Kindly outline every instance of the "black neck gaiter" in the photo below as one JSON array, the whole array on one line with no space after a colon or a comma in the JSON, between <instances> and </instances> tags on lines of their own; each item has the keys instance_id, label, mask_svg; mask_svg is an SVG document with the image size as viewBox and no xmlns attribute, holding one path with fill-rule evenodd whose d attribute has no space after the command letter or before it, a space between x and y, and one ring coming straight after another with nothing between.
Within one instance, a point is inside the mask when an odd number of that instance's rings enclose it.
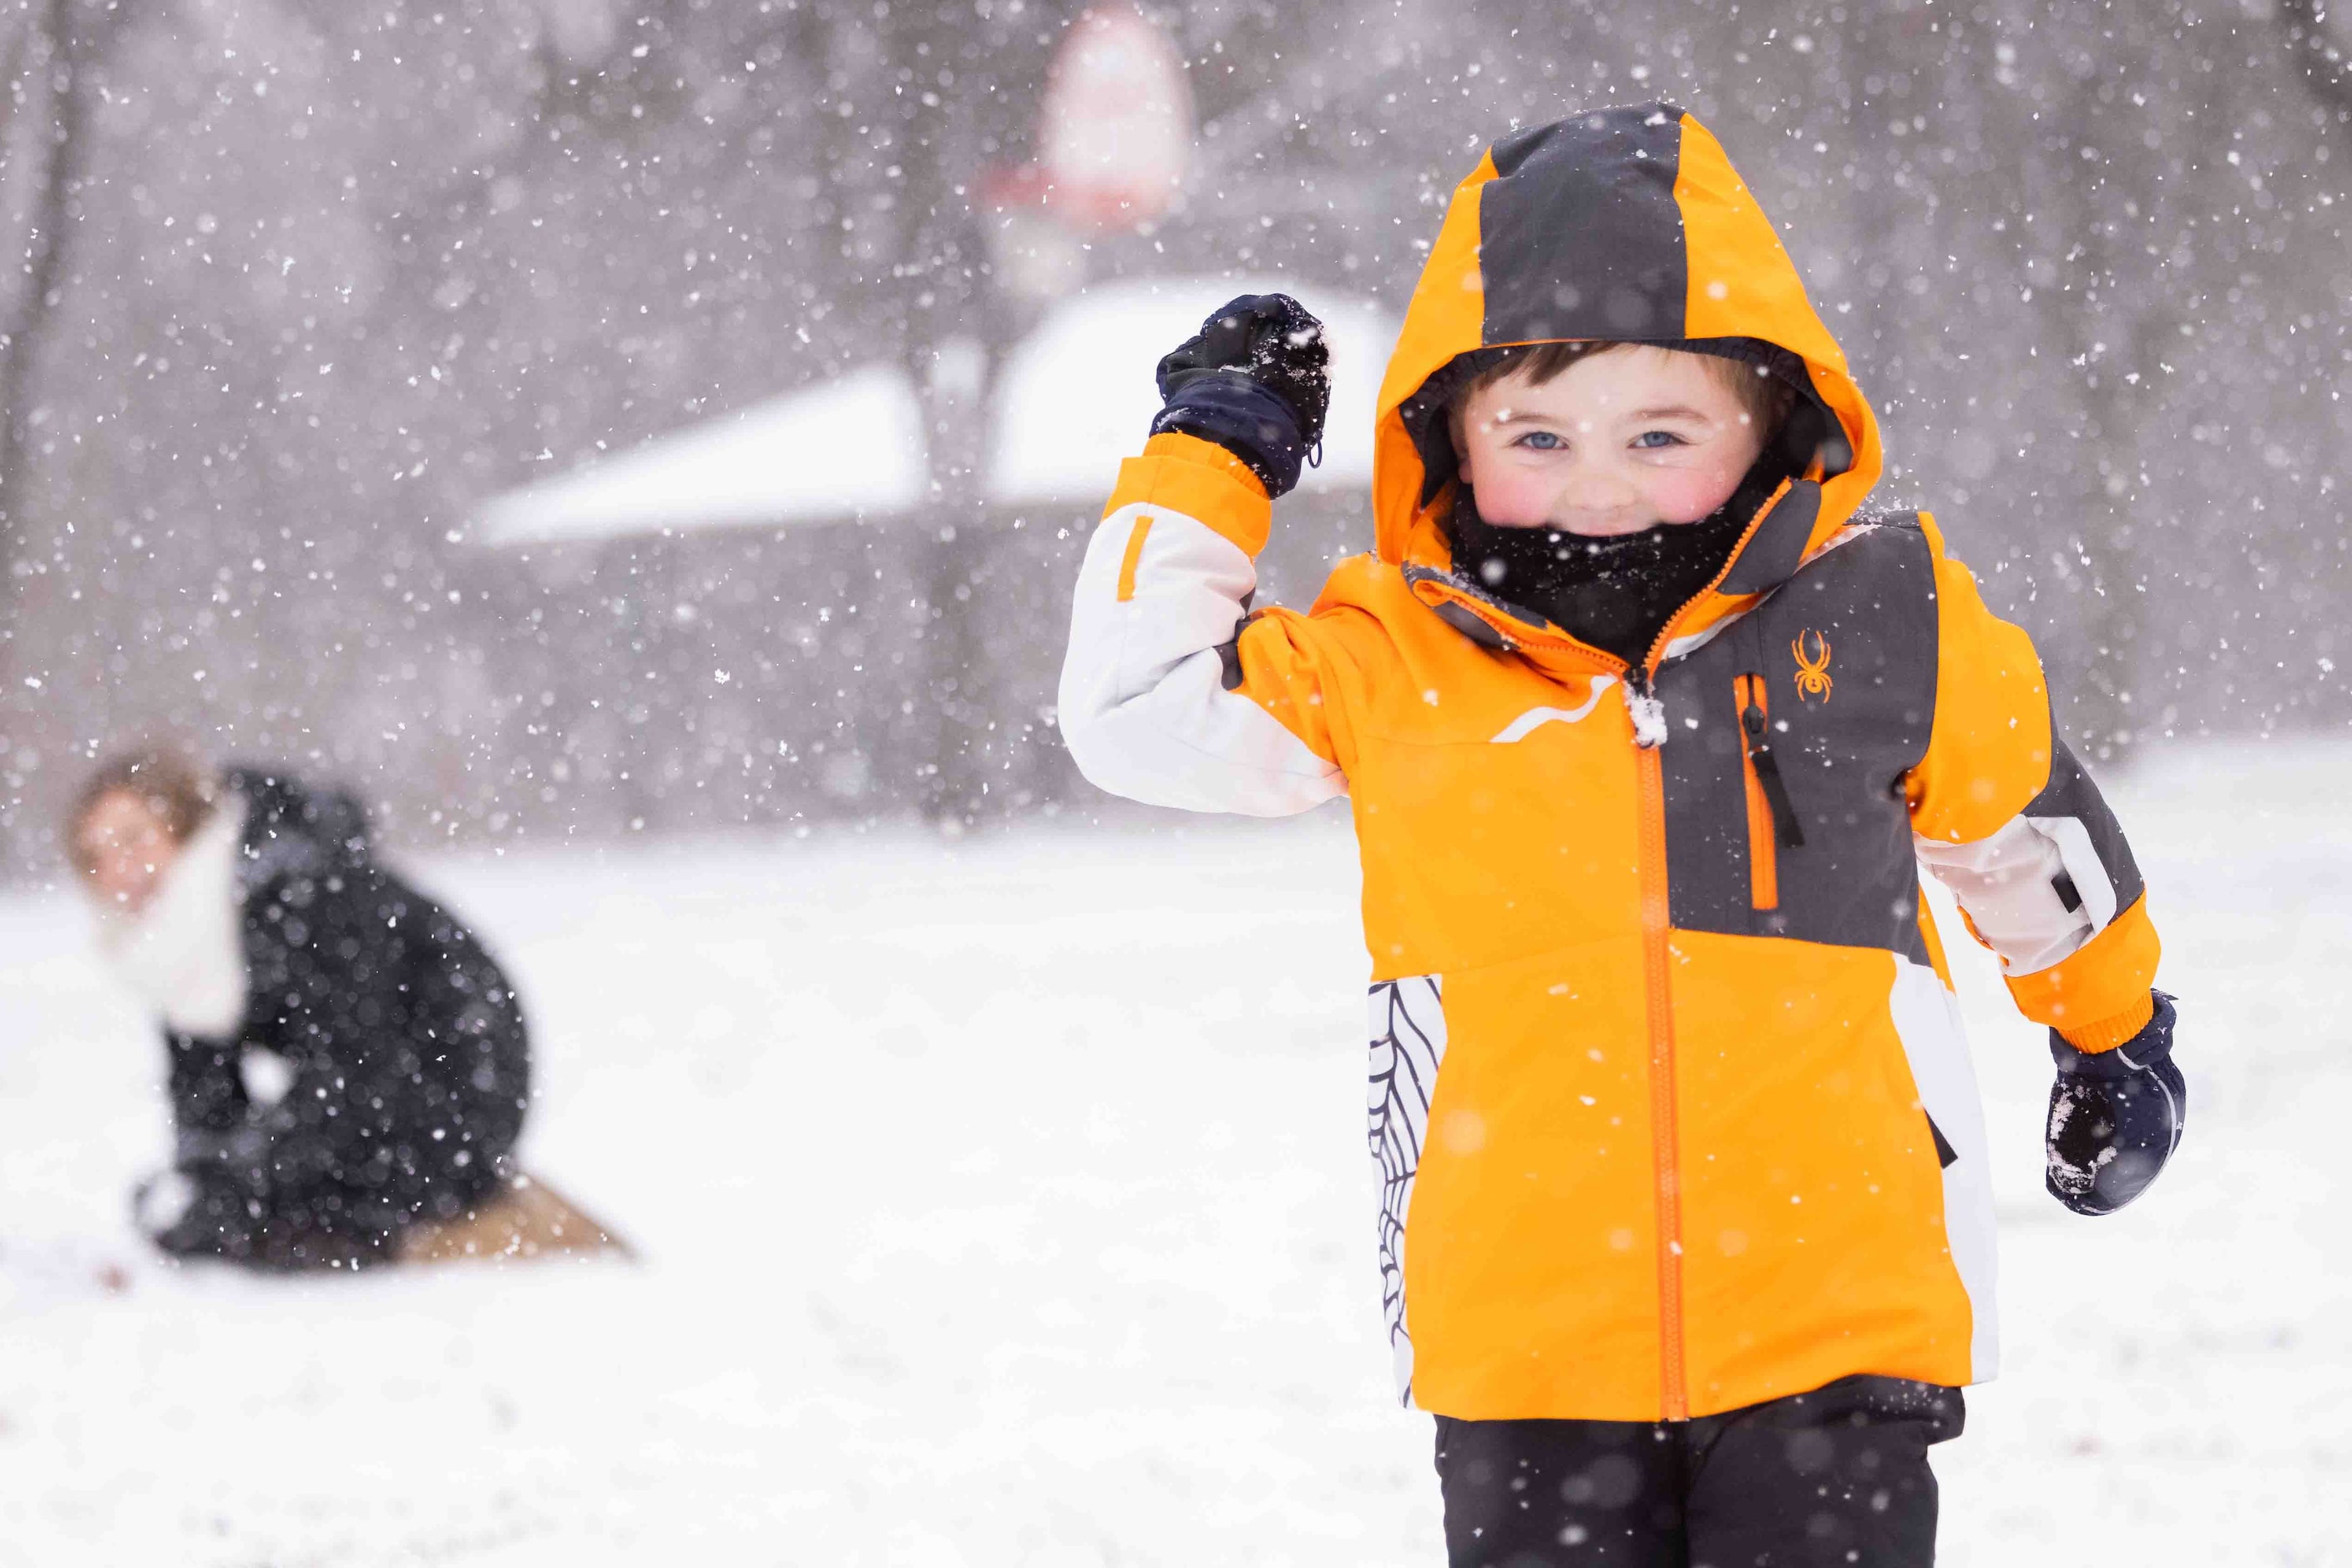
<instances>
[{"instance_id":1,"label":"black neck gaiter","mask_svg":"<svg viewBox=\"0 0 2352 1568\"><path fill-rule=\"evenodd\" d=\"M1785 471L1768 459L1752 470L1728 501L1708 517L1689 524L1659 524L1640 532L1611 537L1585 536L1543 527L1506 528L1490 525L1477 515L1474 491L1462 484L1449 521L1456 574L1499 600L1545 618L1583 642L1633 664L1641 663L1667 620L1711 582Z\"/></svg>"}]
</instances>

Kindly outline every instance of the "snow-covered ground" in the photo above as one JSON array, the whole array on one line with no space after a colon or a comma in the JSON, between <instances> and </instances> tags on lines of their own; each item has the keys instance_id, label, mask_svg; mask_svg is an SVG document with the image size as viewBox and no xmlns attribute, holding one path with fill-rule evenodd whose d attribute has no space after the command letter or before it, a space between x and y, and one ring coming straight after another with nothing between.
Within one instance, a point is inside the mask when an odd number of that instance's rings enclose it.
<instances>
[{"instance_id":1,"label":"snow-covered ground","mask_svg":"<svg viewBox=\"0 0 2352 1568\"><path fill-rule=\"evenodd\" d=\"M910 832L432 862L415 869L476 920L519 971L539 1032L542 1085L529 1158L643 1243L645 1263L498 1267L288 1282L165 1269L140 1257L121 1218L123 1189L163 1146L156 1047L87 960L79 911L56 894L0 903L0 1563L367 1568L379 1564L1432 1564L1441 1560L1426 1418L1393 1409L1379 1324L1361 1119L1361 977L1345 818L1099 831L1066 821L949 847ZM2342 808L2352 749L2307 743L2174 752L2117 793L2148 872L2182 1008L2193 1117L2180 1160L2142 1207L2101 1223L2073 1218L2041 1193L2037 1127L2048 1058L1975 949L1958 954L2001 1169L2007 1375L1972 1395L1969 1436L1941 1450L1948 1563L2313 1564L2352 1561L2352 1231L2339 1205L2352 1096L2352 832ZM130 1270L117 1293L89 1282L110 1258Z\"/></svg>"}]
</instances>

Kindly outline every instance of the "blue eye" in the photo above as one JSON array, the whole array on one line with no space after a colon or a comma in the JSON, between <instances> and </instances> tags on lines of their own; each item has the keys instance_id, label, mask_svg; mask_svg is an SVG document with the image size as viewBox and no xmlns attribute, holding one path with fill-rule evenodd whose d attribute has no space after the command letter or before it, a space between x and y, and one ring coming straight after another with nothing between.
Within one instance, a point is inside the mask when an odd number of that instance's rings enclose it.
<instances>
[{"instance_id":1,"label":"blue eye","mask_svg":"<svg viewBox=\"0 0 2352 1568\"><path fill-rule=\"evenodd\" d=\"M1662 449L1668 447L1687 444L1681 437L1664 430L1650 430L1643 433L1634 439L1633 446L1639 449Z\"/></svg>"},{"instance_id":2,"label":"blue eye","mask_svg":"<svg viewBox=\"0 0 2352 1568\"><path fill-rule=\"evenodd\" d=\"M1516 440L1512 445L1545 451L1559 449L1566 444L1555 434L1548 431L1538 430L1526 433Z\"/></svg>"}]
</instances>

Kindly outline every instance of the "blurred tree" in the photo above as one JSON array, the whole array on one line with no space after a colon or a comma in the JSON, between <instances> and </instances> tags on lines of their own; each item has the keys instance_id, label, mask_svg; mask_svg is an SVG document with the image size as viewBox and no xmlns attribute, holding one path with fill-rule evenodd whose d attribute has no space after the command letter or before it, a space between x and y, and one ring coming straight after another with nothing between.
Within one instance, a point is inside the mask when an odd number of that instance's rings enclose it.
<instances>
[{"instance_id":1,"label":"blurred tree","mask_svg":"<svg viewBox=\"0 0 2352 1568\"><path fill-rule=\"evenodd\" d=\"M32 193L21 232L21 273L8 303L7 327L0 334L0 591L12 602L0 608L0 672L7 668L4 651L15 630L20 542L16 519L27 438L47 414L38 396L40 368L68 261L72 227L80 216L79 200L94 156L93 118L115 42L135 11L135 0L43 0L19 8L0 36L0 79L7 82L6 102L0 109L0 145L22 151Z\"/></svg>"},{"instance_id":2,"label":"blurred tree","mask_svg":"<svg viewBox=\"0 0 2352 1568\"><path fill-rule=\"evenodd\" d=\"M944 8L877 6L870 19L834 25L871 31L864 52L873 59L870 148L882 167L882 190L872 198L888 266L856 285L888 325L877 348L905 364L923 399L932 488L913 560L910 603L923 652L921 683L898 768L916 776L911 797L928 817L955 826L974 820L985 806L991 721L979 631L986 616L992 521L984 488L990 388L1024 320L1013 299L995 286L981 226L979 194L985 174L1025 153L1048 60L1081 6L1037 1L1008 4L961 13Z\"/></svg>"},{"instance_id":3,"label":"blurred tree","mask_svg":"<svg viewBox=\"0 0 2352 1568\"><path fill-rule=\"evenodd\" d=\"M2276 13L2290 50L2312 95L2341 122L2352 120L2352 52L2341 22L2331 22L2327 0L2277 0Z\"/></svg>"}]
</instances>

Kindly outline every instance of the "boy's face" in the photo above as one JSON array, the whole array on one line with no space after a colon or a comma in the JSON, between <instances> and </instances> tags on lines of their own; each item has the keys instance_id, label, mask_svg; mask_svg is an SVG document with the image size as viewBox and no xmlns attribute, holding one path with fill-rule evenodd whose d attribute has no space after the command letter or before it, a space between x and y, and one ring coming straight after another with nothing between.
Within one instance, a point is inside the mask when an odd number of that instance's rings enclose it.
<instances>
[{"instance_id":1,"label":"boy's face","mask_svg":"<svg viewBox=\"0 0 2352 1568\"><path fill-rule=\"evenodd\" d=\"M1453 431L1482 519L1495 527L1550 527L1586 536L1615 536L1705 519L1727 500L1760 452L1764 437L1718 366L1706 356L1646 345L1622 345L1583 357L1549 382L1536 385L1520 371L1476 389L1454 405Z\"/></svg>"}]
</instances>

